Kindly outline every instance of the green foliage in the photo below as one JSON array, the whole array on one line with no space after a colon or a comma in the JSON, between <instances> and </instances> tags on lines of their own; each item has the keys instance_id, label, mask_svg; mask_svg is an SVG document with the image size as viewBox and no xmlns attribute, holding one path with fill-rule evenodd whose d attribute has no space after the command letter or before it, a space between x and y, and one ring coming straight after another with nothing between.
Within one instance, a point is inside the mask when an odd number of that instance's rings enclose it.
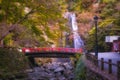
<instances>
[{"instance_id":1,"label":"green foliage","mask_svg":"<svg viewBox=\"0 0 120 80\"><path fill-rule=\"evenodd\" d=\"M45 32L49 39L50 37L51 39L56 37L54 36L52 31L50 31L49 27L46 27Z\"/></svg>"},{"instance_id":2,"label":"green foliage","mask_svg":"<svg viewBox=\"0 0 120 80\"><path fill-rule=\"evenodd\" d=\"M9 35L5 37L4 42L5 45L9 45L10 46L12 41L11 38L13 34L9 34Z\"/></svg>"},{"instance_id":3,"label":"green foliage","mask_svg":"<svg viewBox=\"0 0 120 80\"><path fill-rule=\"evenodd\" d=\"M45 36L49 38L55 42L56 42L59 40L55 38L58 38L59 34L61 31L57 30L54 30L54 32L51 31L51 28L47 28L48 26L52 26L51 25L56 27L56 23L58 23L58 26L61 26L60 28L63 32L64 30L66 28L60 25L63 25L65 21L63 17L62 18L62 13L65 12L66 7L65 2L66 1L56 0L46 0L48 1L42 0L11 0L13 1L7 0L0 0L0 24L3 23L4 23L9 27L3 26L1 27L6 27L6 31L4 33L8 35L9 33L8 31L10 27L14 27L12 25L17 24L17 29L16 30L19 30L21 28L25 30L20 32L19 31L19 35L16 33L15 28L11 29L15 32L12 32L13 35L18 35L9 37L9 41L7 37L7 41L5 38L6 36L3 38L5 42L4 46L5 45L8 46L10 40L11 41L13 42L12 45L16 44L15 42L20 42L21 40L24 46L27 44L25 44L26 39L29 39L26 41L28 41L32 38L28 37L30 36L35 39L35 40L38 44L42 44L39 42L47 43L51 41L49 40L45 40L43 36ZM22 27L18 26L19 25L23 26ZM19 44L17 45L21 46L21 44ZM18 39L13 39L13 38L17 38ZM1 40L1 35L0 38ZM57 31L57 33L55 32ZM24 38L25 40L23 40ZM43 34L44 33L46 34Z\"/></svg>"},{"instance_id":4,"label":"green foliage","mask_svg":"<svg viewBox=\"0 0 120 80\"><path fill-rule=\"evenodd\" d=\"M75 80L86 80L86 76L85 67L84 61L83 63L82 58L81 56L77 62L76 68L75 71Z\"/></svg>"},{"instance_id":5,"label":"green foliage","mask_svg":"<svg viewBox=\"0 0 120 80\"><path fill-rule=\"evenodd\" d=\"M114 20L116 19L109 18L111 19L106 19L101 22L99 26L100 27L104 27L108 26L116 21Z\"/></svg>"},{"instance_id":6,"label":"green foliage","mask_svg":"<svg viewBox=\"0 0 120 80\"><path fill-rule=\"evenodd\" d=\"M40 35L42 34L42 30L41 32L40 29L39 29L35 26L30 27L32 28L33 33L34 33L39 36Z\"/></svg>"},{"instance_id":7,"label":"green foliage","mask_svg":"<svg viewBox=\"0 0 120 80\"><path fill-rule=\"evenodd\" d=\"M98 30L98 35L97 33L98 37L98 47L99 51L103 51L102 52L106 51L110 51L111 49L109 45L107 45L107 43L105 41L105 37L108 36L120 35L119 30L118 31L116 30L112 30L111 25L111 24L108 25L107 23L107 25L103 27L99 27ZM96 45L95 44L95 29L92 30L92 31L86 39L86 49L90 51L94 51ZM114 27L115 29L115 26ZM119 29L119 28L118 27L118 29Z\"/></svg>"},{"instance_id":8,"label":"green foliage","mask_svg":"<svg viewBox=\"0 0 120 80\"><path fill-rule=\"evenodd\" d=\"M82 53L76 53L75 57L76 61L78 61L82 55Z\"/></svg>"},{"instance_id":9,"label":"green foliage","mask_svg":"<svg viewBox=\"0 0 120 80\"><path fill-rule=\"evenodd\" d=\"M1 0L1 4L0 2L1 6L0 4L1 10L1 11L5 13L2 15L3 17L2 21L6 21L8 23L14 23L18 20L23 16L22 13L24 9L23 3L25 2L23 1L19 1L15 0L11 1L7 0ZM21 7L20 8L20 6L21 6ZM2 13L1 12L1 14L2 14Z\"/></svg>"},{"instance_id":10,"label":"green foliage","mask_svg":"<svg viewBox=\"0 0 120 80\"><path fill-rule=\"evenodd\" d=\"M75 11L80 12L89 10L89 9L91 6L93 2L94 1L88 0L70 0L72 1L67 0L68 6L68 10L71 11Z\"/></svg>"},{"instance_id":11,"label":"green foliage","mask_svg":"<svg viewBox=\"0 0 120 80\"><path fill-rule=\"evenodd\" d=\"M101 2L106 3L111 3L109 2L113 3L119 0L101 0Z\"/></svg>"},{"instance_id":12,"label":"green foliage","mask_svg":"<svg viewBox=\"0 0 120 80\"><path fill-rule=\"evenodd\" d=\"M111 49L109 45L107 45L107 43L105 41L105 37L108 36L112 36L116 35L119 36L120 34L120 26L119 28L120 24L119 20L120 18L120 14L119 16L120 12L119 9L116 8L116 7L120 2L117 0L103 0L102 4L106 4L105 6L101 8L101 12L100 14L101 20L98 20L98 34L97 32L98 38L98 44L99 48L98 46L99 51L110 51ZM94 43L95 39L95 28L93 25L93 27L89 33L88 37L86 39L86 49L92 51L94 50L95 46L95 41Z\"/></svg>"},{"instance_id":13,"label":"green foliage","mask_svg":"<svg viewBox=\"0 0 120 80\"><path fill-rule=\"evenodd\" d=\"M22 72L24 72L24 71L27 67L28 66L27 61L24 55L16 50L17 49L11 48L0 48L0 78L7 79L11 77L13 77L18 74Z\"/></svg>"},{"instance_id":14,"label":"green foliage","mask_svg":"<svg viewBox=\"0 0 120 80\"><path fill-rule=\"evenodd\" d=\"M83 54L77 53L74 57L70 57L70 58L72 62L72 64L75 68L77 66L77 62L78 62L82 55Z\"/></svg>"}]
</instances>

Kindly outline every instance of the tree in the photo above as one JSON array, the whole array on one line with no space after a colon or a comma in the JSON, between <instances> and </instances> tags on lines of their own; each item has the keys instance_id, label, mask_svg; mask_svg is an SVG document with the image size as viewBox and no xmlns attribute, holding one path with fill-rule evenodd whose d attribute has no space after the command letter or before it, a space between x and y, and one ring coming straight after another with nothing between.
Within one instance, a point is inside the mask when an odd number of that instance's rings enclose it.
<instances>
[{"instance_id":1,"label":"tree","mask_svg":"<svg viewBox=\"0 0 120 80\"><path fill-rule=\"evenodd\" d=\"M100 10L101 13L99 13L99 18L100 16L101 20L99 20L98 31L98 37L99 35L98 40L99 51L110 51L111 48L105 43L105 36L109 36L118 35L119 37L120 33L120 29L119 25L120 27L119 21L120 17L119 13L120 14L119 8L117 7L120 3L118 0L112 0L114 1L108 0L110 1L106 0L103 0L101 4L100 3L100 8L101 12ZM87 46L86 46L88 50L94 50L94 45L95 47L94 41L94 37L95 31L94 26L91 31L90 31L88 36L86 40L86 42ZM105 4L107 5L104 5Z\"/></svg>"},{"instance_id":2,"label":"tree","mask_svg":"<svg viewBox=\"0 0 120 80\"><path fill-rule=\"evenodd\" d=\"M4 43L5 38L10 35L9 40L6 41L8 41L10 40L14 42L15 40L11 39L14 37L15 39L15 37L19 37L19 39L23 39L24 36L22 36L24 32L24 34L26 34L33 36L34 36L35 42L39 43L41 39L44 40L46 39L42 36L46 35L44 34L46 30L49 25L55 25L57 23L62 24L64 23L62 17L61 13L63 12L59 5L61 5L61 1L57 0L59 1L53 0L54 1L49 0L45 1L46 0L25 0L27 1L21 0L22 1L16 0L11 1L7 0L1 0L0 3L1 4L0 9L0 22L1 26L0 27L3 28L5 27L6 28L4 32L1 33L0 37L0 41L3 41ZM26 30L22 30L22 31L22 35L20 31L19 36L17 31L17 34L15 30L17 30L21 28L24 27L26 28L22 28ZM28 33L29 31L29 34Z\"/></svg>"}]
</instances>

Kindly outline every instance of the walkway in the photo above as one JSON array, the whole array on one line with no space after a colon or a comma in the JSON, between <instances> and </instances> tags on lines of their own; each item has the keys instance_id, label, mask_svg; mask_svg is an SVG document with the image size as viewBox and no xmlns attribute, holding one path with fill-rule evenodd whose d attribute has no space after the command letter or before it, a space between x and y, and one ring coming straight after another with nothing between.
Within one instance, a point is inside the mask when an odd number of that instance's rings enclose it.
<instances>
[{"instance_id":1,"label":"walkway","mask_svg":"<svg viewBox=\"0 0 120 80\"><path fill-rule=\"evenodd\" d=\"M93 72L97 75L102 76L100 77L104 77L105 80L117 80L117 79L114 75L110 74L109 75L107 71L103 71L92 63L92 62L88 60L84 57L83 56L83 60L87 68L91 70L91 72ZM92 75L93 75L93 74L92 73ZM94 74L94 76L95 76L95 75Z\"/></svg>"},{"instance_id":2,"label":"walkway","mask_svg":"<svg viewBox=\"0 0 120 80\"><path fill-rule=\"evenodd\" d=\"M98 55L98 59L104 58L105 59L103 60L108 62L109 59L113 60L112 61L112 63L117 64L117 61L120 61L120 54L119 54L115 52L99 52ZM113 66L112 69L114 74L116 75L117 71L117 67ZM107 70L108 70L108 65L106 63L104 68ZM92 54L94 54L93 52ZM100 63L99 64L100 66Z\"/></svg>"}]
</instances>

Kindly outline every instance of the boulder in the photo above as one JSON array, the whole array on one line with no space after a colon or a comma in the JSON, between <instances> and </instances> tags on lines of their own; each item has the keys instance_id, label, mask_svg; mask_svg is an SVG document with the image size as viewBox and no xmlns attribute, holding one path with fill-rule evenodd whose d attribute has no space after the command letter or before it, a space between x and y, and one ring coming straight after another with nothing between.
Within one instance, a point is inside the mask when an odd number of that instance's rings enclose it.
<instances>
[{"instance_id":1,"label":"boulder","mask_svg":"<svg viewBox=\"0 0 120 80\"><path fill-rule=\"evenodd\" d=\"M33 72L29 71L31 72L28 71L28 77L29 75L28 80L73 80L74 78L74 70L72 69L74 69L71 63L69 62L53 62L51 63L46 63L41 66L33 68Z\"/></svg>"},{"instance_id":2,"label":"boulder","mask_svg":"<svg viewBox=\"0 0 120 80\"><path fill-rule=\"evenodd\" d=\"M60 66L61 67L57 67L54 71L55 72L59 72L64 71L64 68Z\"/></svg>"}]
</instances>

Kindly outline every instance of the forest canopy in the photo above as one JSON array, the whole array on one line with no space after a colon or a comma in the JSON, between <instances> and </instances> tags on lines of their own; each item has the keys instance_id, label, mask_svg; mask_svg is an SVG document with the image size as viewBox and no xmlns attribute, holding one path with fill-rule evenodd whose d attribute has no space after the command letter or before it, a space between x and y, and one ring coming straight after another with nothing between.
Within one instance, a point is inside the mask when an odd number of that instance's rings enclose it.
<instances>
[{"instance_id":1,"label":"forest canopy","mask_svg":"<svg viewBox=\"0 0 120 80\"><path fill-rule=\"evenodd\" d=\"M24 45L32 46L36 45L37 46L41 46L48 45L54 42L54 40L57 44L57 40L59 36L60 38L60 31L57 30L62 27L64 28L66 26L63 24L66 20L63 18L62 14L64 11L64 1L57 0L59 1L54 0L50 1L52 0L11 0L13 1L7 0L0 0L0 36L1 46L26 46ZM52 28L54 28L53 30L54 32L51 31ZM59 26L59 25L63 25L64 26ZM47 38L45 37L46 35L47 37ZM61 8L62 6L62 10ZM56 28L58 29L55 29Z\"/></svg>"}]
</instances>

